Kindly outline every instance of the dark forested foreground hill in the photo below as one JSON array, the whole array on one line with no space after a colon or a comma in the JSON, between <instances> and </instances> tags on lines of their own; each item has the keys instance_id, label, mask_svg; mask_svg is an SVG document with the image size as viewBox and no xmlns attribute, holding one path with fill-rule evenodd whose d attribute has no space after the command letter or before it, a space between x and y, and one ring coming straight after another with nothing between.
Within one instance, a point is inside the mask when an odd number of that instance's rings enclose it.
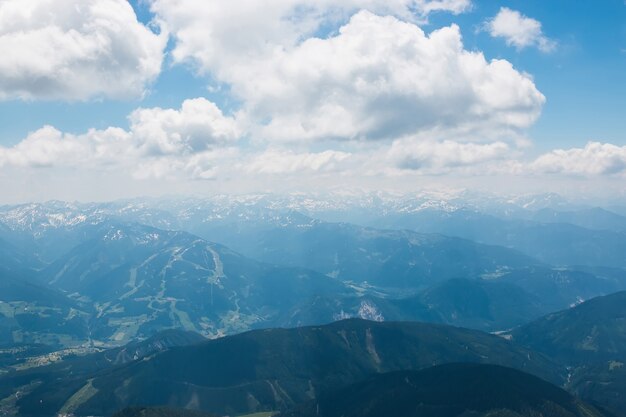
<instances>
[{"instance_id":1,"label":"dark forested foreground hill","mask_svg":"<svg viewBox=\"0 0 626 417\"><path fill-rule=\"evenodd\" d=\"M510 368L491 365L465 363L441 365L419 371L403 371L376 375L357 383L321 396L280 415L282 417L455 417L463 416L484 417L532 417L536 416L565 417L597 417L609 415L576 399L569 393L541 379Z\"/></svg>"},{"instance_id":2,"label":"dark forested foreground hill","mask_svg":"<svg viewBox=\"0 0 626 417\"><path fill-rule=\"evenodd\" d=\"M133 405L189 407L224 415L233 415L270 410L285 410L318 395L359 381L373 374L399 370L421 369L439 364L455 362L492 363L523 370L559 384L564 381L564 369L542 356L517 346L502 338L480 332L445 326L414 323L379 323L360 320L347 320L325 326L290 329L261 330L172 349L115 367L99 370L87 375L74 372L72 368L60 365L52 375L40 369L38 378L20 373L1 379L4 396L18 386L22 393L16 404L21 415L55 415L60 412L81 416L111 414L117 410Z\"/></svg>"},{"instance_id":3,"label":"dark forested foreground hill","mask_svg":"<svg viewBox=\"0 0 626 417\"><path fill-rule=\"evenodd\" d=\"M114 414L114 417L219 417L213 414L195 410L181 409L177 409L165 407L128 407Z\"/></svg>"},{"instance_id":4,"label":"dark forested foreground hill","mask_svg":"<svg viewBox=\"0 0 626 417\"><path fill-rule=\"evenodd\" d=\"M441 365L418 371L400 371L374 375L354 384L322 394L317 399L307 401L281 413L276 417L477 417L612 417L609 413L582 402L563 390L541 379L510 368L491 365L463 363ZM200 411L155 407L128 407L112 417L210 417Z\"/></svg>"},{"instance_id":5,"label":"dark forested foreground hill","mask_svg":"<svg viewBox=\"0 0 626 417\"><path fill-rule=\"evenodd\" d=\"M466 329L419 323L379 323L353 319L316 327L259 330L209 341L185 332L164 332L145 342L110 351L65 359L51 365L13 372L0 377L0 397L14 399L12 404L0 404L9 415L46 416L69 413L79 416L112 414L118 410L148 416L185 415L185 411L159 408L165 406L175 409L189 408L219 415L239 415L258 412L281 411L287 416L307 416L319 407L321 416L375 416L386 404L398 416L587 416L611 416L603 408L623 417L624 368L619 358L571 367L568 378L565 363L559 363L559 357L550 352L552 359L500 337ZM580 402L557 387L563 385L595 407ZM601 300L619 298L620 294L580 305L583 312ZM437 364L466 363L417 372ZM500 367L481 367L477 364L494 364ZM423 395L434 401L421 401Z\"/></svg>"}]
</instances>

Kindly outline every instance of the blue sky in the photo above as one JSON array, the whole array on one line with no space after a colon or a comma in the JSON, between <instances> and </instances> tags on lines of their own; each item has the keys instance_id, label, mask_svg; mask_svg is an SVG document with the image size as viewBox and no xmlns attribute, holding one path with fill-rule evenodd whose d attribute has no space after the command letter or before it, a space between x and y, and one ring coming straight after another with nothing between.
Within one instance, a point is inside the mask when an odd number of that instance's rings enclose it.
<instances>
[{"instance_id":1,"label":"blue sky","mask_svg":"<svg viewBox=\"0 0 626 417\"><path fill-rule=\"evenodd\" d=\"M556 0L520 0L503 2L493 1L475 2L476 7L473 13L457 16L438 16L432 20L433 26L455 22L462 26L466 47L483 51L489 58L505 58L518 68L532 74L539 89L548 98L542 116L530 131L539 148L578 146L584 145L589 140L602 140L626 145L626 76L626 6L622 0L580 1ZM502 5L517 10L542 22L545 33L559 43L558 49L549 55L530 48L519 51L506 45L501 39L494 39L484 32L476 33L475 27L491 16L496 14Z\"/></svg>"},{"instance_id":2,"label":"blue sky","mask_svg":"<svg viewBox=\"0 0 626 417\"><path fill-rule=\"evenodd\" d=\"M483 52L488 64L493 59L505 60L513 66L510 95L522 91L523 79L517 80L518 75L532 80L533 88L520 94L519 103L510 106L523 106L528 118L525 122L499 123L492 128L478 120L463 119L465 133L459 133L458 126L432 129L428 126L446 124L449 116L441 114L424 126L412 120L420 117L422 103L404 102L405 98L395 97L388 103L401 103L415 109L416 115L395 116L370 131L346 128L342 130L326 127L318 131L307 131L310 137L298 138L292 127L314 122L296 114L285 116L276 112L298 106L309 106L311 98L276 95L269 90L257 96L249 75L232 75L243 71L245 54L253 54L263 70L270 71L259 56L258 51L226 49L229 38L214 39L224 56L209 56L213 50L195 50L205 34L199 32L196 38L182 39L186 24L199 24L192 19L203 2L188 0L181 3L189 5L189 12L179 9L169 0L133 0L130 18L139 20L138 28L128 36L138 36L138 43L151 36L139 32L156 19L168 22L169 38L147 40L152 51L146 59L162 59L161 64L152 64L153 71L140 80L128 81L128 95L124 94L126 87L107 89L118 78L123 85L133 71L108 74L106 79L86 78L86 83L103 84L97 88L66 91L60 81L54 93L41 94L27 87L11 90L12 75L8 74L4 94L0 91L0 145L5 151L4 163L0 152L0 168L8 178L41 176L42 166L56 173L69 169L61 159L32 163L14 148L44 126L49 125L62 135L84 135L91 130L104 131L110 127L118 127L135 136L128 116L138 109L179 109L185 100L203 98L221 112L215 123L234 123L232 136L208 137L202 146L203 158L213 162L200 168L188 168L198 174L192 178L175 178L168 187L175 188L176 181L191 184L199 177L232 181L235 172L219 169L217 150L228 153L229 162L246 160L248 165L259 166L259 171L247 173L255 177L257 173L284 175L283 170L262 164L285 164L296 185L305 176L301 183L315 183L314 176L338 171L347 177L359 165L378 165L371 157L386 151L393 167L378 167L375 175L397 178L399 170L411 175L449 177L451 184L456 176L501 174L504 165L508 174L520 177L529 170L540 170L539 174L563 174L563 181L580 181L581 175L590 185L603 179L616 184L625 169L626 120L626 5L623 0L582 1L558 0L479 1L458 0L461 9L427 12L418 9L430 1L397 1L398 8L392 10L385 5L376 6L377 2L360 2L372 6L370 12L379 20L369 23L382 25L384 16L391 15L396 21L387 23L400 31L402 21L420 28L427 34L456 25L460 28L465 52ZM266 41L295 55L283 57L287 66L275 69L281 72L305 52L301 44L315 35L325 38L337 38L339 27L354 24L351 19L362 8L356 0L334 19L315 21L318 29L312 32L301 31L297 40L289 39L295 29L287 27L279 34L268 31L266 27L256 21L249 30L267 30L258 36L273 36ZM549 51L541 50L538 43L517 47L488 26L503 8L541 25L540 36L552 45ZM191 155L187 146L183 156L187 159L149 161L149 167L180 166L189 167L196 154ZM242 11L223 11L232 21L233 28L248 27L248 16ZM585 168L571 168L589 156L601 158L598 169L591 163ZM97 4L101 7L118 7L121 0L90 0L82 4ZM17 66L24 74L17 77L22 86L39 82L39 78L28 81L29 68ZM381 101L381 97L363 104L376 119L382 110L371 106ZM59 13L59 19L50 23L67 30L60 7L50 13ZM597 151L580 151L590 142L601 144ZM24 24L30 31L39 28L25 16ZM368 115L349 113L353 120L369 120ZM285 81L279 88L306 90ZM0 19L12 12L9 5L0 9ZM221 19L224 33L238 34ZM571 152L557 158L552 153L556 148ZM266 73L267 83L276 82L278 75ZM501 117L521 117L517 109ZM402 9L405 2L410 5L413 16ZM71 166L70 172L81 172L85 167ZM345 94L339 86L328 94ZM9 34L0 31L0 40L7 41ZM245 2L233 2L232 8L244 7ZM130 174L136 181L146 175L135 173ZM133 92L138 83L142 85L143 93ZM79 66L58 71L82 71ZM170 180L159 174L156 183ZM301 1L307 8L317 3ZM80 2L63 0L65 6ZM435 156L446 161L425 160ZM111 60L120 59L112 50ZM427 108L424 114L440 111ZM401 130L387 130L399 124ZM414 71L424 74L419 67L413 67ZM189 126L176 126L183 132ZM545 96L544 104L536 94ZM30 46L15 44L16 49ZM161 50L158 42L168 45ZM319 169L328 162L330 168ZM156 154L140 153L153 158ZM108 71L99 67L97 73ZM449 157L445 152L457 152ZM91 19L87 12L82 18ZM263 14L252 18L264 19ZM546 166L553 162L557 168ZM355 177L364 177L360 171ZM142 53L149 49L136 49Z\"/></svg>"},{"instance_id":3,"label":"blue sky","mask_svg":"<svg viewBox=\"0 0 626 417\"><path fill-rule=\"evenodd\" d=\"M485 52L486 58L504 58L513 63L516 67L533 75L539 90L548 98L542 116L530 131L539 149L576 145L581 146L589 140L599 140L626 145L626 34L626 6L622 0L583 1L559 0L491 1L475 1L472 12L459 15L444 13L433 14L423 28L427 31L454 23L460 25L466 48ZM0 103L0 144L16 143L32 131L46 124L54 125L65 131L78 133L92 127L127 126L126 116L137 106L177 107L185 98L202 96L223 104L227 108L232 108L234 101L220 93L210 93L206 87L208 78L196 75L189 65L172 65L166 61L163 71L145 98L127 101L102 100L82 102L9 100ZM519 51L506 45L501 39L494 39L478 28L485 20L495 15L502 5L517 10L542 22L545 33L560 43L555 53L545 54L531 48ZM131 1L140 21L148 23L153 17L146 2Z\"/></svg>"}]
</instances>

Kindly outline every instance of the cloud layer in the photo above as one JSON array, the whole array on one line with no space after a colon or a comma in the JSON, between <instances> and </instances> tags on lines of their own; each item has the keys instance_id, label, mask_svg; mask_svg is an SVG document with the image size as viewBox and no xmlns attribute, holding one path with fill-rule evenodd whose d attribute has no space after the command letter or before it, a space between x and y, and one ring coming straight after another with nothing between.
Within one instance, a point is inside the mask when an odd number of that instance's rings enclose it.
<instances>
[{"instance_id":1,"label":"cloud layer","mask_svg":"<svg viewBox=\"0 0 626 417\"><path fill-rule=\"evenodd\" d=\"M497 141L482 143L447 140L428 140L413 135L391 141L368 142L340 148L279 147L247 147L240 145L246 138L241 136L236 118L221 113L214 104L203 98L184 101L179 109L141 108L129 114L130 128L93 129L78 135L61 132L50 125L39 129L14 146L0 148L0 179L8 186L22 183L34 175L35 183L21 186L33 187L51 181L84 179L81 185L97 183L107 187L106 178L116 178L116 189L109 188L109 195L118 195L134 187L135 193L175 191L184 185L188 191L199 190L198 180L211 180L211 189L218 184L227 192L244 189L285 190L345 184L387 186L406 186L450 178L466 181L476 177L491 177L494 181L532 176L543 179L566 177L620 179L626 174L626 148L606 143L591 142L583 148L554 150L531 160L524 158L522 150L507 142ZM94 192L88 185L85 192Z\"/></svg>"},{"instance_id":2,"label":"cloud layer","mask_svg":"<svg viewBox=\"0 0 626 417\"><path fill-rule=\"evenodd\" d=\"M5 0L0 3L0 49L3 55L0 61L0 99L43 99L84 100L101 97L119 99L141 97L149 84L160 74L167 34L156 34L139 22L131 6L124 0Z\"/></svg>"},{"instance_id":3,"label":"cloud layer","mask_svg":"<svg viewBox=\"0 0 626 417\"><path fill-rule=\"evenodd\" d=\"M452 141L445 141L441 142L401 140L394 143L388 153L396 168L407 170L421 171L427 173L442 173L462 167L473 166L504 159L510 157L512 152L509 146L503 142L496 142L487 144L463 143Z\"/></svg>"},{"instance_id":4,"label":"cloud layer","mask_svg":"<svg viewBox=\"0 0 626 417\"><path fill-rule=\"evenodd\" d=\"M423 23L435 12L461 13L471 9L471 0L280 0L269 2L253 0L206 0L150 0L159 34L140 23L126 0L8 0L0 1L0 48L6 56L0 63L0 99L47 99L76 100L140 98L161 71L167 41L172 40L171 64L184 66L221 87L227 100L239 104L230 114L205 98L186 99L178 108L139 108L128 115L128 126L89 130L81 134L70 134L46 125L13 146L0 148L0 167L13 170L59 169L131 176L135 180L168 179L179 181L218 179L248 181L270 178L269 184L283 179L342 178L370 179L447 175L559 176L564 175L618 177L626 172L626 148L593 141L583 148L554 150L532 160L524 155L525 134L540 116L545 99L530 76L503 59L488 60L482 52L465 48L459 26L452 25L426 32ZM487 31L519 49L534 47L548 53L557 45L543 34L541 22L506 7L484 25Z\"/></svg>"}]
</instances>

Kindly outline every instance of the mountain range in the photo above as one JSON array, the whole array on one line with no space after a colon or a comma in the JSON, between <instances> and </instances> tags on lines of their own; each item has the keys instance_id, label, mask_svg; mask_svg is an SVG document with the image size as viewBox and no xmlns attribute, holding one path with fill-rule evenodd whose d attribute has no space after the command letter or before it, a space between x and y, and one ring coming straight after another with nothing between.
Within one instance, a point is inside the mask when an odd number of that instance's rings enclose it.
<instances>
[{"instance_id":1,"label":"mountain range","mask_svg":"<svg viewBox=\"0 0 626 417\"><path fill-rule=\"evenodd\" d=\"M552 195L510 200L459 198L392 199L382 196L319 201L301 195L276 199L266 196L221 197L181 200L152 200L85 204L57 202L0 207L0 413L10 415L110 415L120 410L131 415L184 415L187 408L220 415L251 413L307 413L318 408L329 415L348 415L348 410L367 415L390 396L399 395L398 413L431 413L408 380L437 379L438 374L453 375L432 390L460 392L459 407L471 415L623 415L626 380L623 311L626 276L622 257L626 243L621 214L604 209L572 205ZM482 394L453 385L457 379L475 381L482 373L490 377L478 386L507 388L499 411L485 397L479 405L462 401ZM506 368L473 368L466 363L500 365ZM545 397L537 396L532 387L544 384ZM436 365L458 363L457 368L441 369ZM507 385L506 378L520 381L520 385ZM446 416L449 411L431 403ZM497 333L492 335L459 327Z\"/></svg>"}]
</instances>

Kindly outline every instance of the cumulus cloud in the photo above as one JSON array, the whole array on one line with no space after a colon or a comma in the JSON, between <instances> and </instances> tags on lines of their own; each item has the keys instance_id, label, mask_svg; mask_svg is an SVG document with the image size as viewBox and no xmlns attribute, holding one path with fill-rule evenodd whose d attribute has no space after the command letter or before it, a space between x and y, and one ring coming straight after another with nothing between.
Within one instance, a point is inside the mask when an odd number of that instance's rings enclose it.
<instances>
[{"instance_id":1,"label":"cumulus cloud","mask_svg":"<svg viewBox=\"0 0 626 417\"><path fill-rule=\"evenodd\" d=\"M89 130L86 134L76 135L64 133L51 126L45 126L30 134L22 141L12 147L0 147L0 166L39 167L69 166L97 161L100 164L105 165L115 163L126 156L131 144L131 137L129 133L120 128L111 128L104 130Z\"/></svg>"},{"instance_id":2,"label":"cumulus cloud","mask_svg":"<svg viewBox=\"0 0 626 417\"><path fill-rule=\"evenodd\" d=\"M110 128L103 130L92 130L80 135L64 133L50 126L46 126L34 132L13 147L0 147L0 166L33 167L71 167L91 169L126 169L137 178L164 178L180 175L193 178L208 179L215 175L217 162L221 159L233 158L238 152L235 146L239 133L235 119L225 115L211 102L202 98L185 100L179 110L155 108L135 110L130 116L130 129Z\"/></svg>"},{"instance_id":3,"label":"cumulus cloud","mask_svg":"<svg viewBox=\"0 0 626 417\"><path fill-rule=\"evenodd\" d=\"M0 99L48 99L81 100L99 97L121 99L141 96L147 87L160 73L167 37L166 33L157 34L139 22L130 4L124 0L5 0L0 2L0 48L2 55L0 62Z\"/></svg>"},{"instance_id":4,"label":"cumulus cloud","mask_svg":"<svg viewBox=\"0 0 626 417\"><path fill-rule=\"evenodd\" d=\"M421 131L436 136L475 137L510 135L533 124L540 112L545 99L529 75L518 71L506 60L487 61L482 53L464 50L459 28L453 25L427 34L416 24L419 18L439 9L459 13L472 6L470 1L350 0L343 2L300 0L288 0L265 3L236 0L235 5L212 0L200 4L191 0L153 0L151 8L176 40L172 54L176 62L190 62L201 72L210 74L212 80L228 85L228 91L242 103L241 119L246 120L254 138L289 141L312 140L346 140L392 138ZM339 25L338 31L328 30Z\"/></svg>"},{"instance_id":5,"label":"cumulus cloud","mask_svg":"<svg viewBox=\"0 0 626 417\"><path fill-rule=\"evenodd\" d=\"M514 69L509 62L502 60L487 61L482 53L465 51L458 26L445 27L427 35L417 26L392 17L381 17L366 11L361 11L353 16L336 35L326 39L310 38L291 48L275 48L268 57L253 58L244 65L233 65L223 79L231 85L231 91L245 102L243 112L252 120L251 125L256 127L255 136L275 140L382 139L423 132L433 135L459 135L480 137L525 129L534 123L541 111L545 98L536 88L531 77Z\"/></svg>"},{"instance_id":6,"label":"cumulus cloud","mask_svg":"<svg viewBox=\"0 0 626 417\"><path fill-rule=\"evenodd\" d=\"M360 9L366 9L379 14L389 14L413 21L420 21L433 12L442 11L460 13L471 8L471 0L343 0L339 2L332 0L276 0L272 1L236 0L225 2L221 0L151 0L151 9L171 32L176 41L173 56L177 61L194 60L204 71L224 73L235 63L241 65L253 58L261 56L265 57L276 48L288 48L317 33L323 25L332 26L344 20Z\"/></svg>"},{"instance_id":7,"label":"cumulus cloud","mask_svg":"<svg viewBox=\"0 0 626 417\"><path fill-rule=\"evenodd\" d=\"M537 20L523 15L519 12L505 7L502 7L497 15L492 19L484 23L485 29L489 32L492 37L504 38L507 44L521 50L528 47L536 47L543 52L552 52L557 46L556 42L548 38L543 34L541 22Z\"/></svg>"},{"instance_id":8,"label":"cumulus cloud","mask_svg":"<svg viewBox=\"0 0 626 417\"><path fill-rule=\"evenodd\" d=\"M129 117L132 133L142 153L149 155L161 155L195 153L206 150L215 145L223 145L237 140L240 136L239 129L235 120L230 117L225 117L221 110L213 103L203 98L185 100L179 110L172 109L152 108L135 110Z\"/></svg>"},{"instance_id":9,"label":"cumulus cloud","mask_svg":"<svg viewBox=\"0 0 626 417\"><path fill-rule=\"evenodd\" d=\"M430 141L417 141L410 139L395 141L387 154L397 168L409 170L440 172L460 167L476 165L501 159L510 156L511 150L508 144L501 142L497 142L485 144L469 143L462 143L448 140L440 142Z\"/></svg>"},{"instance_id":10,"label":"cumulus cloud","mask_svg":"<svg viewBox=\"0 0 626 417\"><path fill-rule=\"evenodd\" d=\"M621 147L610 143L590 142L583 148L561 149L554 150L541 156L534 161L531 165L532 170L537 172L589 176L624 174L626 171L626 146Z\"/></svg>"},{"instance_id":11,"label":"cumulus cloud","mask_svg":"<svg viewBox=\"0 0 626 417\"><path fill-rule=\"evenodd\" d=\"M507 61L487 62L482 54L464 51L459 28L454 26L435 31L428 36L417 26L389 17L384 18L363 11L353 17L337 36L327 40L309 39L292 52L275 57L272 61L274 68L260 74L261 84L279 86L274 90L257 87L245 86L245 93L254 112L273 119L263 130L266 135L282 139L299 138L315 139L328 137L380 139L418 132L435 132L440 135L450 131L458 134L526 128L538 117L544 99L528 76L518 73Z\"/></svg>"}]
</instances>

